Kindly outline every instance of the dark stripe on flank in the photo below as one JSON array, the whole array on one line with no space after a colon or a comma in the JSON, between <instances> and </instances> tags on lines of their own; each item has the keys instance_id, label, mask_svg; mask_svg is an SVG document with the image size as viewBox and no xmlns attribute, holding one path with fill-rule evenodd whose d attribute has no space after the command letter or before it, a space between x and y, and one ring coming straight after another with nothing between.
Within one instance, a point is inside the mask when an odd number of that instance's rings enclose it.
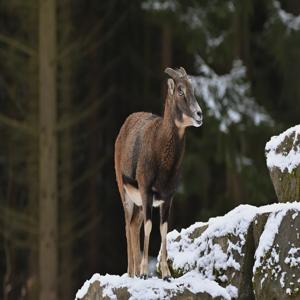
<instances>
[{"instance_id":1,"label":"dark stripe on flank","mask_svg":"<svg viewBox=\"0 0 300 300\"><path fill-rule=\"evenodd\" d=\"M138 189L138 184L136 180L131 178L127 176L122 174L123 184L129 184L135 188Z\"/></svg>"}]
</instances>

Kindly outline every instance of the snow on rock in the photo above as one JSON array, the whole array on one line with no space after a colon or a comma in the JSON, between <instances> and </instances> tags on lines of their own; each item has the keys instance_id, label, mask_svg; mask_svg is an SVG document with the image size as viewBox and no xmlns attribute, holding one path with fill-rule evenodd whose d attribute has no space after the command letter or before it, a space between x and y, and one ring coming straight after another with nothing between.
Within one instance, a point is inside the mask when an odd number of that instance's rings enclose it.
<instances>
[{"instance_id":1,"label":"snow on rock","mask_svg":"<svg viewBox=\"0 0 300 300\"><path fill-rule=\"evenodd\" d=\"M200 223L198 228L193 225L187 229L183 229L181 232L175 231L170 232L167 237L168 260L173 274L179 276L191 270L196 270L201 274L202 278L207 278L217 282L227 289L229 285L233 286L238 290L243 292L251 287L252 272L260 269L265 262L266 254L270 254L269 268L274 267L273 272L278 273L281 271L280 266L275 267L279 262L279 256L278 247L273 247L275 238L278 234L279 227L287 212L292 212L291 218L295 221L300 210L300 203L296 202L292 203L280 203L259 207L247 205L241 205L234 209L224 216L210 219L207 223ZM253 226L257 216L263 215L267 215L266 223L261 233L258 245L255 251L251 226ZM292 254L290 253L291 260L294 263L298 262L297 258L292 260ZM267 280L267 277L261 280L262 283ZM199 234L194 234L197 229ZM282 275L281 280L285 277Z\"/></svg>"},{"instance_id":2,"label":"snow on rock","mask_svg":"<svg viewBox=\"0 0 300 300\"><path fill-rule=\"evenodd\" d=\"M207 261L215 264L224 270L229 266L238 270L239 267L232 257L225 259L219 246L215 247L215 251L209 251L208 257L198 259L202 251L207 247L211 240L228 235L234 235L241 239L240 243L236 244L229 244L229 253L231 249L241 253L241 248L244 243L244 235L257 214L272 213L270 223L273 224L273 214L275 214L277 223L279 223L284 213L288 210L294 208L300 212L300 203L294 203L283 204L279 203L258 207L247 205L240 205L222 217L211 218L207 223L196 223L186 229L182 229L180 233L176 230L169 232L167 236L167 241L168 257L172 264L172 268L178 270L182 270L183 273L189 270L206 266L206 275L213 273L214 265L207 265ZM207 227L201 235L195 239L190 238L197 227ZM274 236L279 228L270 226L268 234ZM266 248L267 241L263 238L258 254ZM214 275L210 277L214 280ZM267 237L271 240L271 237Z\"/></svg>"},{"instance_id":3,"label":"snow on rock","mask_svg":"<svg viewBox=\"0 0 300 300\"><path fill-rule=\"evenodd\" d=\"M89 280L85 282L82 288L76 293L76 299L84 299L86 296L91 285L96 282L102 289L102 297L108 297L108 299L117 299L117 290L124 288L128 291L129 299L133 300L138 299L148 300L153 299L169 299L178 294L182 294L186 290L190 291L193 294L205 293L213 297L220 297L227 300L232 299L226 289L221 287L215 282L207 279L203 279L198 272L192 271L179 278L171 280L171 283L155 277L145 280L137 278L130 278L125 274L121 276L113 275L108 275L103 276L96 274ZM234 287L232 292L235 293Z\"/></svg>"},{"instance_id":4,"label":"snow on rock","mask_svg":"<svg viewBox=\"0 0 300 300\"><path fill-rule=\"evenodd\" d=\"M288 252L288 255L284 261L285 263L291 267L300 267L300 248L292 246Z\"/></svg>"},{"instance_id":5,"label":"snow on rock","mask_svg":"<svg viewBox=\"0 0 300 300\"><path fill-rule=\"evenodd\" d=\"M215 279L214 268L226 270L229 266L239 271L239 265L232 256L232 251L241 252L241 248L245 242L244 235L247 231L250 224L256 214L257 208L249 205L241 205L222 217L211 218L207 223L207 227L199 237L192 239L191 236L195 229L194 225L186 229L184 229L179 233L175 231L169 233L167 237L168 242L167 245L169 259L172 261L172 269L181 270L182 273L192 269L201 269L204 273L203 275L213 280ZM233 234L241 239L237 244L229 243L226 253L225 254L219 244L214 244L213 239L225 236L231 234ZM201 224L201 226L206 226L206 224ZM177 239L179 235L181 239ZM227 257L229 254L229 260Z\"/></svg>"},{"instance_id":6,"label":"snow on rock","mask_svg":"<svg viewBox=\"0 0 300 300\"><path fill-rule=\"evenodd\" d=\"M168 262L174 278L169 283L157 277L153 277L146 280L135 278L130 278L125 274L121 276L96 274L79 289L76 295L76 300L107 299L186 299L254 299L253 288L257 299L271 299L273 294L275 299L290 299L300 292L300 202L292 203L280 203L258 207L247 205L240 205L224 216L212 218L206 223L198 222L179 232L175 230L171 231L167 236Z\"/></svg>"},{"instance_id":7,"label":"snow on rock","mask_svg":"<svg viewBox=\"0 0 300 300\"><path fill-rule=\"evenodd\" d=\"M265 148L266 152L267 164L275 191L278 198L279 202L283 202L300 201L300 125L297 125L276 136L273 136L267 144Z\"/></svg>"},{"instance_id":8,"label":"snow on rock","mask_svg":"<svg viewBox=\"0 0 300 300\"><path fill-rule=\"evenodd\" d=\"M76 295L76 299L81 299L86 295L91 284L95 282L96 281L100 281L101 276L99 276L101 275L97 273L93 275L91 279L85 281L84 285L77 291Z\"/></svg>"},{"instance_id":9,"label":"snow on rock","mask_svg":"<svg viewBox=\"0 0 300 300\"><path fill-rule=\"evenodd\" d=\"M255 253L255 261L253 269L253 285L255 290L255 294L258 299L298 299L300 290L300 241L298 232L300 227L299 203L286 203L284 207L280 210L276 210L270 213L266 219L262 214L257 217L258 225L263 218L265 225L259 229L254 224L254 231L260 231L259 243Z\"/></svg>"},{"instance_id":10,"label":"snow on rock","mask_svg":"<svg viewBox=\"0 0 300 300\"><path fill-rule=\"evenodd\" d=\"M283 173L286 169L290 173L296 168L300 165L300 125L292 127L277 136L273 136L270 140L266 145L265 149L266 151L267 165L269 168L278 167Z\"/></svg>"},{"instance_id":11,"label":"snow on rock","mask_svg":"<svg viewBox=\"0 0 300 300\"><path fill-rule=\"evenodd\" d=\"M278 232L281 222L286 213L289 208L287 208L282 210L273 212L269 215L268 219L263 232L261 236L260 237L259 244L256 250L255 255L255 263L253 268L253 272L255 273L257 268L261 265L262 260L273 244L275 237L275 236ZM278 256L277 252L272 251L271 255L276 261L276 256Z\"/></svg>"}]
</instances>

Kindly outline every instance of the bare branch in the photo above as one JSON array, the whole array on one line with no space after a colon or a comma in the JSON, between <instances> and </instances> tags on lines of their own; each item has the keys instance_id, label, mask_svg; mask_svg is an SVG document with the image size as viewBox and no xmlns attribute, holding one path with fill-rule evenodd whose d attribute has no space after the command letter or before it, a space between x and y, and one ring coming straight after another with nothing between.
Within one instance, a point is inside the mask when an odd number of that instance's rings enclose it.
<instances>
[{"instance_id":1,"label":"bare branch","mask_svg":"<svg viewBox=\"0 0 300 300\"><path fill-rule=\"evenodd\" d=\"M38 134L37 130L36 129L32 127L27 125L25 122L19 121L15 119L8 117L2 114L0 114L0 126L2 125L10 127L14 129L17 129L24 132L25 133L32 136L37 136Z\"/></svg>"},{"instance_id":2,"label":"bare branch","mask_svg":"<svg viewBox=\"0 0 300 300\"><path fill-rule=\"evenodd\" d=\"M33 49L29 47L14 39L2 34L0 34L0 43L3 43L20 51L29 56L36 56L36 51Z\"/></svg>"},{"instance_id":3,"label":"bare branch","mask_svg":"<svg viewBox=\"0 0 300 300\"><path fill-rule=\"evenodd\" d=\"M106 99L110 97L113 93L115 88L111 87L108 91L101 99L101 101L96 101L91 105L87 108L78 114L73 117L63 121L59 122L56 128L57 131L61 131L66 129L77 125L81 122L87 118L92 114L96 112Z\"/></svg>"}]
</instances>

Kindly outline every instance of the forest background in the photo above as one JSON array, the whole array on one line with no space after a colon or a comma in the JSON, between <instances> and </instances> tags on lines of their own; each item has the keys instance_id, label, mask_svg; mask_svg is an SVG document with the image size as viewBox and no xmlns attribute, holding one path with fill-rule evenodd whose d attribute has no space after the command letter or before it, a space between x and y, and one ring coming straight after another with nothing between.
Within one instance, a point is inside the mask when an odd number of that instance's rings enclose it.
<instances>
[{"instance_id":1,"label":"forest background","mask_svg":"<svg viewBox=\"0 0 300 300\"><path fill-rule=\"evenodd\" d=\"M113 160L115 138L127 115L136 111L149 111L161 115L166 89L165 67L184 67L194 82L199 103L204 113L203 127L188 129L182 180L171 211L170 229L179 229L198 221L206 221L209 217L223 214L240 204L264 205L276 201L265 163L264 146L270 137L299 122L300 108L300 2L296 0L194 0L138 1L112 0L108 1L60 0L1 0L0 5L0 281L0 299L73 299L77 289L95 272L121 274L126 271L126 251L123 213L116 185ZM150 255L157 256L160 244L159 228L155 225L151 237ZM158 225L158 215L155 210L154 219Z\"/></svg>"}]
</instances>

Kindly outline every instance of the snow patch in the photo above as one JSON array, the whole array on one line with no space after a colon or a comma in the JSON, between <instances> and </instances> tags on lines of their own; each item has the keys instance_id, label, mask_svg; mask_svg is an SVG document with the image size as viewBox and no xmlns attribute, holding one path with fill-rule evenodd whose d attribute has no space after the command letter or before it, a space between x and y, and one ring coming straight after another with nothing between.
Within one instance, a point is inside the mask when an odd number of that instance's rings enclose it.
<instances>
[{"instance_id":1,"label":"snow patch","mask_svg":"<svg viewBox=\"0 0 300 300\"><path fill-rule=\"evenodd\" d=\"M292 268L293 267L299 267L300 265L300 248L299 248L292 246L289 251L288 254L289 255L285 258L284 262Z\"/></svg>"},{"instance_id":2,"label":"snow patch","mask_svg":"<svg viewBox=\"0 0 300 300\"><path fill-rule=\"evenodd\" d=\"M285 286L285 279L284 281L286 274L286 272L282 272L280 279L280 284L283 289Z\"/></svg>"}]
</instances>

